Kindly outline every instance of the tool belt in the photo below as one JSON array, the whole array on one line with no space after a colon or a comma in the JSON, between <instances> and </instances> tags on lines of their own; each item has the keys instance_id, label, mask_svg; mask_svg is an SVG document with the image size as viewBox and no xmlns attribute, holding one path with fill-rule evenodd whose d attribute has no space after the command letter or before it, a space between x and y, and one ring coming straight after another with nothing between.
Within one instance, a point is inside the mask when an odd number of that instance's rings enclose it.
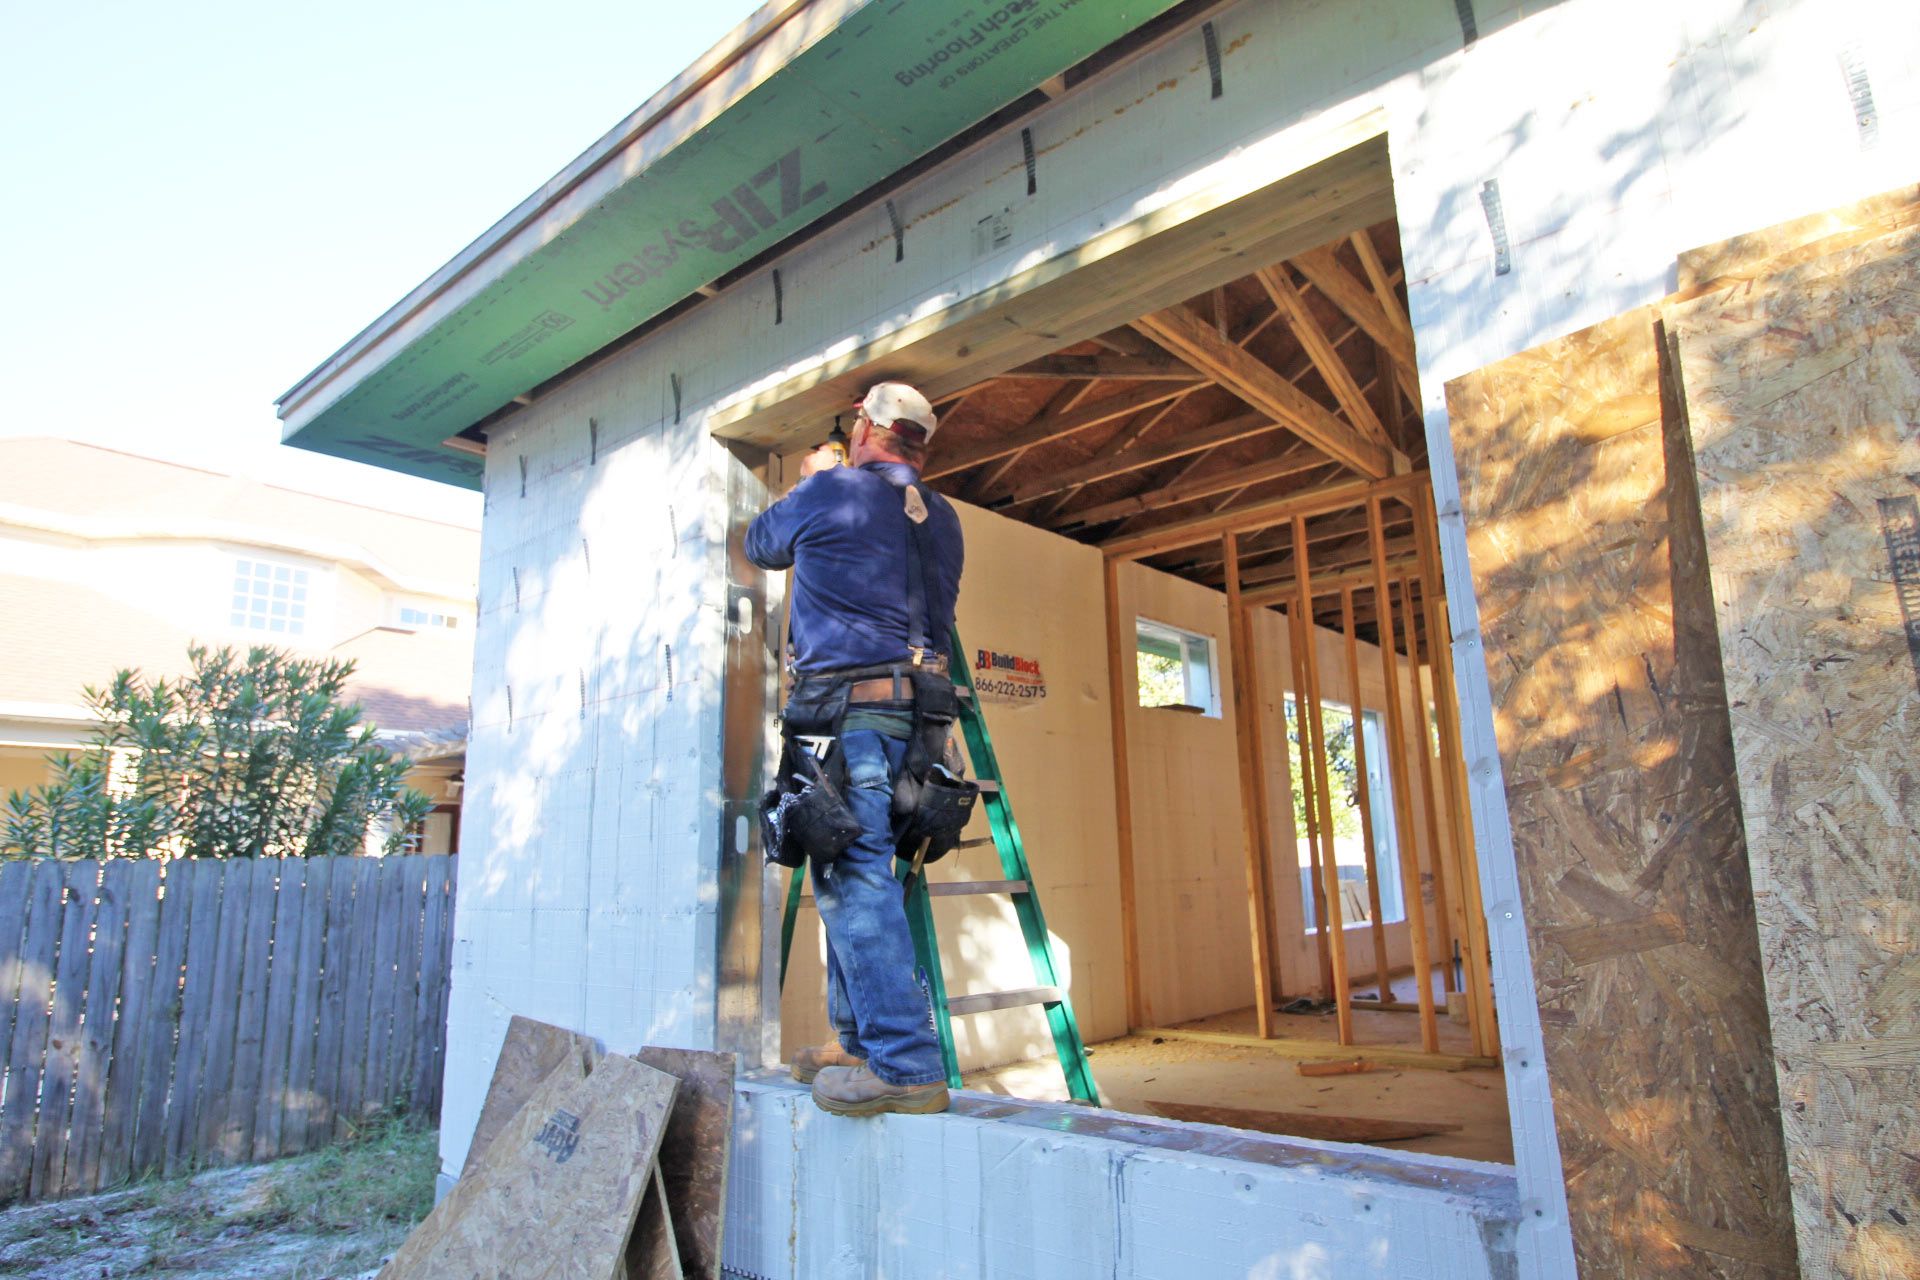
<instances>
[{"instance_id":1,"label":"tool belt","mask_svg":"<svg viewBox=\"0 0 1920 1280\"><path fill-rule=\"evenodd\" d=\"M837 858L860 834L859 824L844 801L847 775L841 738L848 706L854 703L911 706L912 726L905 755L892 783L891 827L896 856L920 863L935 861L954 849L979 797L977 785L964 778L951 733L960 707L943 657L934 651L933 635L951 632L950 621L937 627L931 611L935 587L927 495L917 480L900 486L906 535L905 556L909 661L836 672L800 674L782 716L783 752L777 783L762 799L763 848L769 861L797 867L808 857L825 864Z\"/></svg>"},{"instance_id":2,"label":"tool belt","mask_svg":"<svg viewBox=\"0 0 1920 1280\"><path fill-rule=\"evenodd\" d=\"M862 831L844 798L848 780L841 740L848 708L855 704L895 704L911 712L912 725L903 762L892 780L891 828L897 856L910 859L925 844L921 862L934 861L951 851L972 814L979 788L964 778L951 736L959 702L943 665L923 662L799 676L781 717L782 754L775 786L761 798L763 849L768 861L791 867L834 861Z\"/></svg>"}]
</instances>

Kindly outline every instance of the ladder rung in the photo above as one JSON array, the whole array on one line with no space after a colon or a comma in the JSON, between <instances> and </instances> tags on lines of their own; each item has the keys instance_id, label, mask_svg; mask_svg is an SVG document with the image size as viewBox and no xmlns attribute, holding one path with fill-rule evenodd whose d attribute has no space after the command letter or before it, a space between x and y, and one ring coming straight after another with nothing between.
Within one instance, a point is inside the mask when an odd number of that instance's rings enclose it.
<instances>
[{"instance_id":1,"label":"ladder rung","mask_svg":"<svg viewBox=\"0 0 1920 1280\"><path fill-rule=\"evenodd\" d=\"M956 696L962 700L972 700L973 696L973 690L967 686L956 685L954 689Z\"/></svg>"},{"instance_id":2,"label":"ladder rung","mask_svg":"<svg viewBox=\"0 0 1920 1280\"><path fill-rule=\"evenodd\" d=\"M1001 790L1000 781L982 778L974 780L980 794L998 794Z\"/></svg>"},{"instance_id":3,"label":"ladder rung","mask_svg":"<svg viewBox=\"0 0 1920 1280\"><path fill-rule=\"evenodd\" d=\"M961 840L954 845L954 850L960 850L990 846L995 843L991 836Z\"/></svg>"},{"instance_id":4,"label":"ladder rung","mask_svg":"<svg viewBox=\"0 0 1920 1280\"><path fill-rule=\"evenodd\" d=\"M947 1001L949 1014L961 1016L1027 1006L1059 1003L1063 998L1060 988L1055 985L1023 989L965 995L951 998Z\"/></svg>"},{"instance_id":5,"label":"ladder rung","mask_svg":"<svg viewBox=\"0 0 1920 1280\"><path fill-rule=\"evenodd\" d=\"M927 888L929 895L934 897L1025 893L1031 891L1028 880L1013 880L944 882L929 882Z\"/></svg>"}]
</instances>

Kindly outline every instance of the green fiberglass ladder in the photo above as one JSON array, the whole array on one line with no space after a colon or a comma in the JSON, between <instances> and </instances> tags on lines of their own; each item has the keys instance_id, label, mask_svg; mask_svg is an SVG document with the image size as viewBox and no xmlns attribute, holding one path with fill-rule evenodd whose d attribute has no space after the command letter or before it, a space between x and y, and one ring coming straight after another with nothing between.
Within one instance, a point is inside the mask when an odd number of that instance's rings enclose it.
<instances>
[{"instance_id":1,"label":"green fiberglass ladder","mask_svg":"<svg viewBox=\"0 0 1920 1280\"><path fill-rule=\"evenodd\" d=\"M929 882L923 869L917 874L903 863L896 870L905 887L906 908L922 982L929 994L949 1086L959 1089L961 1082L951 1018L1019 1007L1040 1006L1045 1012L1071 1098L1098 1106L1098 1094L1066 987L1060 981L1049 934L1018 827L1004 789L986 724L957 631L951 633L952 674L960 702L959 724L992 834L959 842L955 850L993 845L998 853L1004 879L986 881ZM931 898L1001 894L1010 896L1031 958L1036 986L1022 989L949 996L940 957ZM781 935L781 981L783 986L798 913L803 901L804 869L796 869L791 875Z\"/></svg>"}]
</instances>

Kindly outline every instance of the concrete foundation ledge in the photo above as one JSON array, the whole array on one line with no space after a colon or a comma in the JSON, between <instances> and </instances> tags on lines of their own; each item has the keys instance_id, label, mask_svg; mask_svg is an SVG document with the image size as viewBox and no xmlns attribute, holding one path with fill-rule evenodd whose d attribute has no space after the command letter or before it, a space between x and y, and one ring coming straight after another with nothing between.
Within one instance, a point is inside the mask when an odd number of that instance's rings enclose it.
<instances>
[{"instance_id":1,"label":"concrete foundation ledge","mask_svg":"<svg viewBox=\"0 0 1920 1280\"><path fill-rule=\"evenodd\" d=\"M1513 1170L1505 1166L1342 1144L1268 1136L1074 1106L960 1092L945 1116L847 1119L820 1112L803 1087L775 1073L755 1073L739 1082L726 1220L725 1272L738 1280L811 1280L824 1277L935 1277L1198 1280L1240 1276L1292 1280L1363 1276L1371 1280L1507 1280L1517 1274L1513 1240L1519 1205Z\"/></svg>"}]
</instances>

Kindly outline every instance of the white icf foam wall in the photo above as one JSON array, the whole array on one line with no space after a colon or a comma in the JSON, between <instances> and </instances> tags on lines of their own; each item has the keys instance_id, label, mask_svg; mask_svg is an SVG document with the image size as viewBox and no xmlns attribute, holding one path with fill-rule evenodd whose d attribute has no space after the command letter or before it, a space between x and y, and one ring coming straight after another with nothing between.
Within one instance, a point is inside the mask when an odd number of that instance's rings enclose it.
<instances>
[{"instance_id":1,"label":"white icf foam wall","mask_svg":"<svg viewBox=\"0 0 1920 1280\"><path fill-rule=\"evenodd\" d=\"M1517 7L1438 0L1252 0L1211 15L1223 60L1215 98L1198 30L1078 90L1027 120L1038 161L1030 194L1018 133L978 147L890 194L905 231L898 248L884 207L859 213L784 258L779 312L769 276L750 278L512 418L489 441L481 596L442 1136L443 1168L458 1170L509 1015L519 1012L596 1035L610 1048L715 1044L721 823L719 677L725 639L725 452L706 433L709 413L1006 281L1010 276L1198 193L1235 197L1285 177L1322 137L1372 114L1388 132L1443 533L1485 899L1490 912L1522 1208L1520 1273L1570 1274L1561 1179L1443 403L1445 379L1663 295L1680 250L1920 178L1920 27L1898 0L1575 0ZM796 1186L747 1179L764 1200L734 1216L854 1212L825 1177ZM1337 1275L1387 1240L1387 1275L1415 1240L1373 1231L1275 1274ZM739 1157L751 1169L768 1141L862 1142L824 1118L803 1129L742 1122ZM1061 1193L1104 1214L1132 1214L1102 1190L1111 1171L1087 1165ZM963 1180L987 1175L964 1161L953 1166L951 1194L978 1196ZM1227 1219L1200 1217L1181 1226L1200 1233Z\"/></svg>"},{"instance_id":2,"label":"white icf foam wall","mask_svg":"<svg viewBox=\"0 0 1920 1280\"><path fill-rule=\"evenodd\" d=\"M1147 1131L1121 1123L1086 1126L1070 1104L985 1104L981 1116L889 1117L854 1124L819 1113L804 1090L787 1083L754 1081L738 1092L723 1267L736 1280L864 1276L966 1280L1126 1280L1236 1277L1283 1280L1364 1276L1377 1280L1509 1280L1514 1274L1511 1187L1498 1166L1434 1156L1401 1156L1405 1177L1386 1178L1367 1169L1387 1154L1302 1140L1237 1137L1209 1126L1188 1151L1167 1150L1138 1140ZM1259 1146L1272 1161L1234 1157L1243 1146Z\"/></svg>"}]
</instances>

